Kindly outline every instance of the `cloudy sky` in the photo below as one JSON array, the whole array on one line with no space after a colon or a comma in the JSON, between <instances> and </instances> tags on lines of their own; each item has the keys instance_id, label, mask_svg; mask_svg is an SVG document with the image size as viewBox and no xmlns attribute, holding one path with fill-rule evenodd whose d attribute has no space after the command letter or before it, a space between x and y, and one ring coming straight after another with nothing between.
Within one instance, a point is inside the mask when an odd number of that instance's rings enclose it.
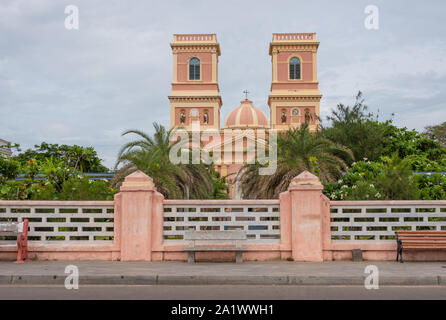
<instances>
[{"instance_id":1,"label":"cloudy sky","mask_svg":"<svg viewBox=\"0 0 446 320\"><path fill-rule=\"evenodd\" d=\"M275 32L316 32L320 45L318 55L318 76L323 97L321 105L322 119L339 101L350 105L357 90L363 90L368 106L383 119L393 118L397 125L422 130L424 126L446 121L446 42L445 1L380 1L376 0L320 1L206 0L173 1L25 0L0 0L0 138L17 143L26 148L41 142L95 146L107 166L112 167L119 147L129 139L121 137L122 131L132 128L152 132L152 121L169 126L169 108L168 97L172 75L172 58L170 46L174 33L216 33L222 52L219 62L219 82L223 100L222 119L243 99L243 90L248 89L254 104L268 114L267 98L270 88L271 68L268 46ZM376 5L379 9L379 30L367 30L364 25L366 5ZM67 30L64 25L67 5L76 5L79 9L79 30Z\"/></svg>"}]
</instances>

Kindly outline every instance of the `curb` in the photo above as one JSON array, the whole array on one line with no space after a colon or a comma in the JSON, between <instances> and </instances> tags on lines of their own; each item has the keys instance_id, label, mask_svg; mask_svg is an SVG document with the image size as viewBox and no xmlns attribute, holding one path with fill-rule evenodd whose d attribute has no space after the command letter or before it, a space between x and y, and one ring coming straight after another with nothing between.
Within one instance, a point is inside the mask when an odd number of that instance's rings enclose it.
<instances>
[{"instance_id":1,"label":"curb","mask_svg":"<svg viewBox=\"0 0 446 320\"><path fill-rule=\"evenodd\" d=\"M157 284L162 285L223 285L227 284L232 285L285 285L289 284L289 276L193 276L165 275L161 275L157 277Z\"/></svg>"},{"instance_id":2,"label":"curb","mask_svg":"<svg viewBox=\"0 0 446 320\"><path fill-rule=\"evenodd\" d=\"M282 276L231 276L171 275L87 275L79 277L79 284L82 285L301 285L305 286L312 285L355 285L364 286L365 276L354 277L338 276L298 276L294 275ZM65 273L60 275L0 275L0 285L63 285L67 276ZM388 286L446 286L446 276L431 275L433 276L427 276L399 277L381 276L379 280L379 285Z\"/></svg>"}]
</instances>

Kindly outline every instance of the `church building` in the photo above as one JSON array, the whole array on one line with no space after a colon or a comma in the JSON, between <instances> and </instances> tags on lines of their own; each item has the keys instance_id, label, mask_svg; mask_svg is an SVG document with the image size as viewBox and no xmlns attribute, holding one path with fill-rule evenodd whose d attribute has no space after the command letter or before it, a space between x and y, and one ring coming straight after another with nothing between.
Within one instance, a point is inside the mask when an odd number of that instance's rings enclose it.
<instances>
[{"instance_id":1,"label":"church building","mask_svg":"<svg viewBox=\"0 0 446 320\"><path fill-rule=\"evenodd\" d=\"M173 73L172 90L169 96L170 106L170 128L183 128L191 132L193 123L199 123L201 130L212 129L221 133L220 142L211 141L202 148L211 151L216 148L223 149L223 145L234 144L241 140L245 147L247 139L254 139L258 143L266 143L265 138L258 138L255 133L257 128L267 131L274 128L279 133L294 127L298 127L307 122L311 131L316 131L319 125L321 95L318 88L317 71L317 51L319 44L314 33L274 33L269 48L272 69L270 93L267 102L270 110L269 118L247 98L241 101L240 105L231 111L224 121L222 128L220 116L223 104L218 81L218 61L221 53L216 34L175 34L171 46L173 54ZM220 174L227 177L231 199L240 198L235 186L235 179L239 170L247 161L245 148L243 154L233 153L232 160L223 159L214 165ZM233 129L234 135L228 136L223 134L226 129Z\"/></svg>"}]
</instances>

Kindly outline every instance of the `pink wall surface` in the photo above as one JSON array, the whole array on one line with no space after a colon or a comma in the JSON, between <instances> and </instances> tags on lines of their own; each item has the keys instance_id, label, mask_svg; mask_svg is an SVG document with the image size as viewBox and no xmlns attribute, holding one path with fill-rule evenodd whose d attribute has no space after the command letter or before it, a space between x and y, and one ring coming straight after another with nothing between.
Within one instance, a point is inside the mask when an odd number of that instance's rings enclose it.
<instances>
[{"instance_id":1,"label":"pink wall surface","mask_svg":"<svg viewBox=\"0 0 446 320\"><path fill-rule=\"evenodd\" d=\"M218 92L219 91L219 87L217 83L204 83L201 81L188 81L190 82L172 84L172 91L185 90L213 90Z\"/></svg>"},{"instance_id":2,"label":"pink wall surface","mask_svg":"<svg viewBox=\"0 0 446 320\"><path fill-rule=\"evenodd\" d=\"M312 53L308 51L296 51L294 52L282 51L277 54L277 61L280 62L286 62L288 61L290 57L296 56L302 58L303 61L310 62L312 61Z\"/></svg>"}]
</instances>

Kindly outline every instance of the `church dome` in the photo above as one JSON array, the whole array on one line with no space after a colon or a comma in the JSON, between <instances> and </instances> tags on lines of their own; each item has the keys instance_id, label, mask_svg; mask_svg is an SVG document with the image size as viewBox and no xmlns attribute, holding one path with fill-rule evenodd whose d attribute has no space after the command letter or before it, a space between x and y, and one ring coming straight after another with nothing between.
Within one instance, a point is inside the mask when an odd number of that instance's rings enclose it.
<instances>
[{"instance_id":1,"label":"church dome","mask_svg":"<svg viewBox=\"0 0 446 320\"><path fill-rule=\"evenodd\" d=\"M224 126L226 128L269 128L268 120L264 112L257 108L252 105L252 101L246 99L241 101L241 105L230 112L225 121Z\"/></svg>"}]
</instances>

